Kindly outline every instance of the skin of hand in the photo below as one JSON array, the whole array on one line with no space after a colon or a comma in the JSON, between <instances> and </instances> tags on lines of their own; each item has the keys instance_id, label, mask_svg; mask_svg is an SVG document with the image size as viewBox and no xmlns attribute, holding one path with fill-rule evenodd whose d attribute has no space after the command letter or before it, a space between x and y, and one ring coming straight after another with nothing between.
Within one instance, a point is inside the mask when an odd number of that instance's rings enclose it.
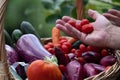
<instances>
[{"instance_id":1,"label":"skin of hand","mask_svg":"<svg viewBox=\"0 0 120 80\"><path fill-rule=\"evenodd\" d=\"M62 19L60 19L56 20L56 27L62 31L70 36L75 37L73 38L78 38L80 40L84 43L90 45L98 47L106 47L110 48L119 49L120 47L120 36L119 38L120 34L120 27L113 25L112 24L109 20L102 15L100 14L96 11L90 9L89 11L88 9L88 14L91 18L95 19L95 22L91 23L93 26L94 30L93 32L89 34L84 34L86 33L81 32L76 29L71 25L66 22L69 21L71 19L76 20L74 21L79 21L81 20L77 20L67 16L63 16Z\"/></svg>"},{"instance_id":2,"label":"skin of hand","mask_svg":"<svg viewBox=\"0 0 120 80\"><path fill-rule=\"evenodd\" d=\"M104 16L109 20L115 25L120 26L120 11L119 10L111 9L106 13L103 13L103 17Z\"/></svg>"}]
</instances>

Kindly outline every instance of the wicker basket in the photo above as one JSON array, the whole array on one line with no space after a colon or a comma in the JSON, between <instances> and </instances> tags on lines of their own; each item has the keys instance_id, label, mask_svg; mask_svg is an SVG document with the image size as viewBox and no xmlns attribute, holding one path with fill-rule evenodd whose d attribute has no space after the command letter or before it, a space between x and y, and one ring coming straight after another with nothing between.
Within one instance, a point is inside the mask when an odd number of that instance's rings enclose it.
<instances>
[{"instance_id":1,"label":"wicker basket","mask_svg":"<svg viewBox=\"0 0 120 80\"><path fill-rule=\"evenodd\" d=\"M3 26L4 22L4 14L7 3L7 0L0 0L0 80L16 80L14 76L10 70L10 68L6 58L5 49L4 47L5 43L3 31L4 25ZM107 70L102 72L97 75L90 77L89 77L84 80L120 80L120 51L118 50L117 49L114 53L117 58L117 62L110 68ZM77 14L77 19L81 19L84 18L84 9L83 0L76 0ZM44 39L42 40L45 41L47 40L45 39ZM49 40L51 39L47 39L48 40ZM17 80L19 80L18 78Z\"/></svg>"}]
</instances>

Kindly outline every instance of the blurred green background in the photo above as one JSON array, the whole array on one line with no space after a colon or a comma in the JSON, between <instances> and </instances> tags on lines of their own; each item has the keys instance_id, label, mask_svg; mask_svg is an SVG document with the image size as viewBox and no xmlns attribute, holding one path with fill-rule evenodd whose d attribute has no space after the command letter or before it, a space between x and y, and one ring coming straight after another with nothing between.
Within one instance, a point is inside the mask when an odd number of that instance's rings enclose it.
<instances>
[{"instance_id":1,"label":"blurred green background","mask_svg":"<svg viewBox=\"0 0 120 80\"><path fill-rule=\"evenodd\" d=\"M22 21L29 21L34 27L41 37L50 37L51 35L51 30L55 25L55 23L56 19L60 18L65 15L70 16L76 18L76 6L75 1L77 0L8 0L8 5L6 9L5 16L5 27L4 27L8 32L10 34L10 36L14 29L19 29ZM85 18L87 18L91 20L91 21L93 20L89 18L87 14L87 10L89 9L93 9L96 10L102 14L103 12L107 12L108 10L112 8L120 10L120 0L84 0L85 14Z\"/></svg>"}]
</instances>

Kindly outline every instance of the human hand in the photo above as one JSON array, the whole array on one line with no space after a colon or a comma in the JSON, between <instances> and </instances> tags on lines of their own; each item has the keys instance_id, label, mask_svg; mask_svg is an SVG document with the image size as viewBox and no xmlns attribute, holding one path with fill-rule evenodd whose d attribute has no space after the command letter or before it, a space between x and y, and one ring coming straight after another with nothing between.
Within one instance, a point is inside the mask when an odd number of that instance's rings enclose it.
<instances>
[{"instance_id":1,"label":"human hand","mask_svg":"<svg viewBox=\"0 0 120 80\"><path fill-rule=\"evenodd\" d=\"M113 32L115 31L120 32L120 31L116 31L119 30L120 30L120 29L118 29L114 28L110 21L106 19L103 15L100 14L96 11L90 10L89 9L88 14L91 18L95 19L95 22L91 23L93 25L94 29L94 31L93 32L89 34L84 34L86 33L81 32L75 28L73 27L71 26L73 25L68 24L67 21L68 21L73 18L67 17L69 16L65 16L61 19L58 19L56 22L56 27L61 30L65 33L75 38L76 38L80 39L83 43L94 46L101 47L111 47L111 48L116 46L113 41L116 41L116 37L119 36L114 34L117 34ZM75 20L75 19L73 20L77 21L79 20ZM115 36L115 40L113 40L114 38ZM116 44L118 42L117 40Z\"/></svg>"},{"instance_id":2,"label":"human hand","mask_svg":"<svg viewBox=\"0 0 120 80\"><path fill-rule=\"evenodd\" d=\"M115 25L120 26L120 11L114 9L110 9L107 13L103 13L103 17L104 16L108 19Z\"/></svg>"}]
</instances>

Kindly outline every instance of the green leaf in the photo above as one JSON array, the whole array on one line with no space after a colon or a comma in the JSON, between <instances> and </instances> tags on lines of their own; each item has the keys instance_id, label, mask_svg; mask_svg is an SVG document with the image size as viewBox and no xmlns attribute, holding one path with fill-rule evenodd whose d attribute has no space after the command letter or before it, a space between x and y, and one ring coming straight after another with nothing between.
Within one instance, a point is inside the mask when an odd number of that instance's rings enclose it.
<instances>
[{"instance_id":1,"label":"green leaf","mask_svg":"<svg viewBox=\"0 0 120 80\"><path fill-rule=\"evenodd\" d=\"M83 0L85 6L88 2L88 0Z\"/></svg>"},{"instance_id":2,"label":"green leaf","mask_svg":"<svg viewBox=\"0 0 120 80\"><path fill-rule=\"evenodd\" d=\"M52 56L51 58L49 57L45 57L44 60L52 63L56 65L57 67L58 65L58 61L56 57L57 56Z\"/></svg>"},{"instance_id":3,"label":"green leaf","mask_svg":"<svg viewBox=\"0 0 120 80\"><path fill-rule=\"evenodd\" d=\"M46 18L46 22L49 23L55 23L55 21L59 18L61 17L57 14L53 14L51 15Z\"/></svg>"},{"instance_id":4,"label":"green leaf","mask_svg":"<svg viewBox=\"0 0 120 80\"><path fill-rule=\"evenodd\" d=\"M53 0L42 0L41 3L42 1L43 6L47 9L52 9L54 3Z\"/></svg>"},{"instance_id":5,"label":"green leaf","mask_svg":"<svg viewBox=\"0 0 120 80\"><path fill-rule=\"evenodd\" d=\"M111 0L114 2L120 2L120 0Z\"/></svg>"},{"instance_id":6,"label":"green leaf","mask_svg":"<svg viewBox=\"0 0 120 80\"><path fill-rule=\"evenodd\" d=\"M72 10L71 15L73 18L77 19L76 7L75 6Z\"/></svg>"},{"instance_id":7,"label":"green leaf","mask_svg":"<svg viewBox=\"0 0 120 80\"><path fill-rule=\"evenodd\" d=\"M72 10L72 7L68 5L64 5L66 6L62 6L61 9L61 16L68 15L70 15Z\"/></svg>"},{"instance_id":8,"label":"green leaf","mask_svg":"<svg viewBox=\"0 0 120 80\"><path fill-rule=\"evenodd\" d=\"M53 7L57 6L60 6L64 1L65 3L65 0L56 0L54 4L55 6Z\"/></svg>"}]
</instances>

